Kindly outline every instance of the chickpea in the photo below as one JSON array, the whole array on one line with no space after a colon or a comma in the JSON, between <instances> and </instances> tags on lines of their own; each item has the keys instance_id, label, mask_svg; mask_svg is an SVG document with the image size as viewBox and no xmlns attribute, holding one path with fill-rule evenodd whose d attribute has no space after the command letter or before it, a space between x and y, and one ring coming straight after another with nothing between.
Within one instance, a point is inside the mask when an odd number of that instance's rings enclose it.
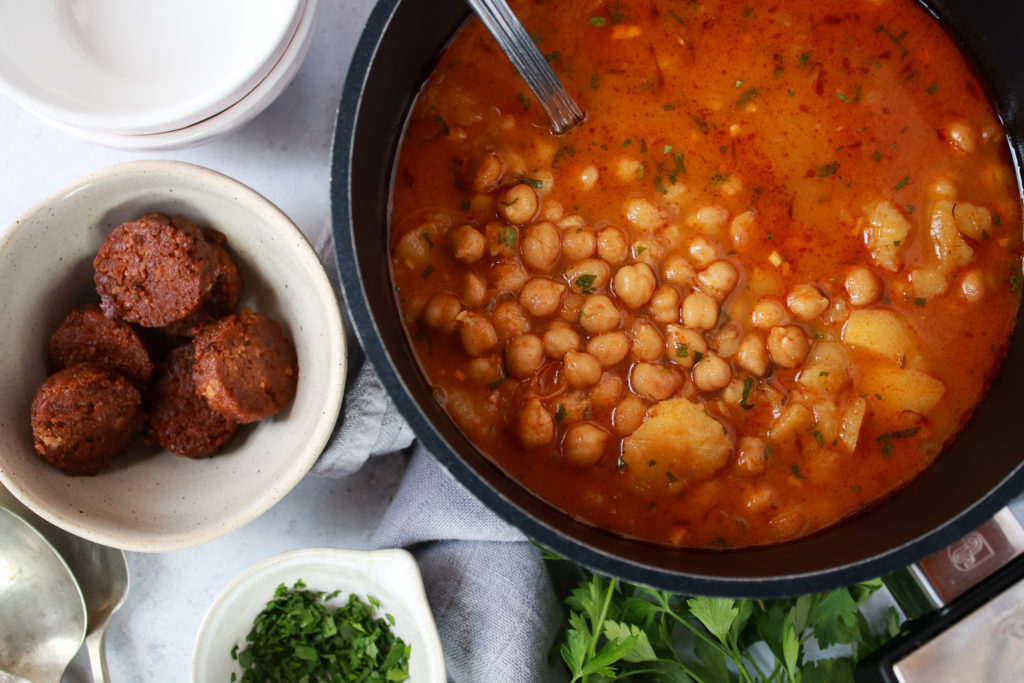
<instances>
[{"instance_id":1,"label":"chickpea","mask_svg":"<svg viewBox=\"0 0 1024 683\"><path fill-rule=\"evenodd\" d=\"M542 220L556 222L562 219L565 214L564 207L560 202L553 200L549 200L544 202L541 213Z\"/></svg>"},{"instance_id":2,"label":"chickpea","mask_svg":"<svg viewBox=\"0 0 1024 683\"><path fill-rule=\"evenodd\" d=\"M611 266L600 259L588 258L577 263L566 269L565 276L572 291L585 294L589 294L596 290L607 287L611 279Z\"/></svg>"},{"instance_id":3,"label":"chickpea","mask_svg":"<svg viewBox=\"0 0 1024 683\"><path fill-rule=\"evenodd\" d=\"M499 363L499 358L496 354L487 356L471 358L466 362L465 367L468 376L481 383L489 385L498 380L502 375Z\"/></svg>"},{"instance_id":4,"label":"chickpea","mask_svg":"<svg viewBox=\"0 0 1024 683\"><path fill-rule=\"evenodd\" d=\"M588 191L592 190L598 181L600 176L597 167L592 164L587 164L580 172L579 179L580 185L583 190Z\"/></svg>"},{"instance_id":5,"label":"chickpea","mask_svg":"<svg viewBox=\"0 0 1024 683\"><path fill-rule=\"evenodd\" d=\"M694 270L690 263L682 256L677 255L667 259L662 266L662 274L665 281L682 289L685 291L690 289L693 283L694 277Z\"/></svg>"},{"instance_id":6,"label":"chickpea","mask_svg":"<svg viewBox=\"0 0 1024 683\"><path fill-rule=\"evenodd\" d=\"M716 355L723 358L731 358L738 352L742 331L737 325L731 323L722 327L713 337L713 345Z\"/></svg>"},{"instance_id":7,"label":"chickpea","mask_svg":"<svg viewBox=\"0 0 1024 683\"><path fill-rule=\"evenodd\" d=\"M717 323L719 314L717 302L710 296L700 291L693 291L684 299L682 307L682 319L686 326L694 329L705 330L713 329Z\"/></svg>"},{"instance_id":8,"label":"chickpea","mask_svg":"<svg viewBox=\"0 0 1024 683\"><path fill-rule=\"evenodd\" d=\"M555 313L558 309L561 302L561 297L566 289L565 285L547 278L535 277L528 281L521 289L518 300L520 304L527 312L536 317L544 317Z\"/></svg>"},{"instance_id":9,"label":"chickpea","mask_svg":"<svg viewBox=\"0 0 1024 683\"><path fill-rule=\"evenodd\" d=\"M978 138L977 132L972 125L964 121L954 121L942 130L943 136L953 147L966 154L972 154L977 150Z\"/></svg>"},{"instance_id":10,"label":"chickpea","mask_svg":"<svg viewBox=\"0 0 1024 683\"><path fill-rule=\"evenodd\" d=\"M657 402L667 399L679 389L682 384L681 377L671 369L661 364L637 362L633 365L630 372L629 381L631 389L640 396Z\"/></svg>"},{"instance_id":11,"label":"chickpea","mask_svg":"<svg viewBox=\"0 0 1024 683\"><path fill-rule=\"evenodd\" d=\"M762 297L755 303L751 312L751 321L754 327L760 329L767 329L788 324L789 318L787 310L781 302L775 299L767 297Z\"/></svg>"},{"instance_id":12,"label":"chickpea","mask_svg":"<svg viewBox=\"0 0 1024 683\"><path fill-rule=\"evenodd\" d=\"M544 352L542 339L533 334L526 333L515 337L505 347L505 363L510 374L515 378L522 379L530 376L541 366L544 360Z\"/></svg>"},{"instance_id":13,"label":"chickpea","mask_svg":"<svg viewBox=\"0 0 1024 683\"><path fill-rule=\"evenodd\" d=\"M623 213L630 224L642 230L648 230L656 227L664 223L664 218L656 205L646 199L640 198L632 198L625 200L623 206Z\"/></svg>"},{"instance_id":14,"label":"chickpea","mask_svg":"<svg viewBox=\"0 0 1024 683\"><path fill-rule=\"evenodd\" d=\"M597 248L597 240L595 234L588 228L577 227L571 228L564 232L561 241L561 247L565 258L572 262L581 261L594 255Z\"/></svg>"},{"instance_id":15,"label":"chickpea","mask_svg":"<svg viewBox=\"0 0 1024 683\"><path fill-rule=\"evenodd\" d=\"M516 261L501 261L491 266L488 272L488 278L492 286L501 294L510 294L518 292L530 277L526 270Z\"/></svg>"},{"instance_id":16,"label":"chickpea","mask_svg":"<svg viewBox=\"0 0 1024 683\"><path fill-rule=\"evenodd\" d=\"M874 303L880 299L882 294L882 283L878 276L870 269L866 267L858 267L853 269L848 273L844 283L851 305L858 307L866 306Z\"/></svg>"},{"instance_id":17,"label":"chickpea","mask_svg":"<svg viewBox=\"0 0 1024 683\"><path fill-rule=\"evenodd\" d=\"M520 241L519 232L515 226L500 222L492 221L484 226L485 242L488 246L487 251L491 256L498 256L504 259L513 259L516 255L516 246Z\"/></svg>"},{"instance_id":18,"label":"chickpea","mask_svg":"<svg viewBox=\"0 0 1024 683\"><path fill-rule=\"evenodd\" d=\"M661 358L664 350L664 342L657 328L652 323L642 320L636 320L632 325L629 331L631 352L635 358L641 361L653 362Z\"/></svg>"},{"instance_id":19,"label":"chickpea","mask_svg":"<svg viewBox=\"0 0 1024 683\"><path fill-rule=\"evenodd\" d=\"M516 416L516 432L522 446L528 449L534 448L551 443L554 437L554 421L552 416L545 408L538 398L530 398L522 406Z\"/></svg>"},{"instance_id":20,"label":"chickpea","mask_svg":"<svg viewBox=\"0 0 1024 683\"><path fill-rule=\"evenodd\" d=\"M736 466L746 474L755 475L763 473L765 468L765 455L766 445L764 441L758 438L749 436L744 436L739 439L737 446Z\"/></svg>"},{"instance_id":21,"label":"chickpea","mask_svg":"<svg viewBox=\"0 0 1024 683\"><path fill-rule=\"evenodd\" d=\"M423 312L425 322L429 327L440 330L446 333L454 333L458 326L457 316L462 310L462 305L459 299L450 293L440 293L433 296L427 303Z\"/></svg>"},{"instance_id":22,"label":"chickpea","mask_svg":"<svg viewBox=\"0 0 1024 683\"><path fill-rule=\"evenodd\" d=\"M612 227L608 227L601 230L597 236L597 250L599 257L611 264L616 265L625 261L628 256L628 246L626 237L620 229Z\"/></svg>"},{"instance_id":23,"label":"chickpea","mask_svg":"<svg viewBox=\"0 0 1024 683\"><path fill-rule=\"evenodd\" d=\"M960 287L961 293L964 299L969 302L974 303L981 301L984 297L985 293L985 283L981 272L977 270L972 270L965 274L961 280Z\"/></svg>"},{"instance_id":24,"label":"chickpea","mask_svg":"<svg viewBox=\"0 0 1024 683\"><path fill-rule=\"evenodd\" d=\"M807 321L815 320L828 309L830 301L816 286L808 284L801 284L793 288L787 296L787 304L789 309L797 318Z\"/></svg>"},{"instance_id":25,"label":"chickpea","mask_svg":"<svg viewBox=\"0 0 1024 683\"><path fill-rule=\"evenodd\" d=\"M539 201L535 191L529 184L521 183L510 188L503 193L503 197L499 199L498 206L499 213L510 223L517 225L524 225L536 215L539 205Z\"/></svg>"},{"instance_id":26,"label":"chickpea","mask_svg":"<svg viewBox=\"0 0 1024 683\"><path fill-rule=\"evenodd\" d=\"M473 272L467 272L463 280L461 295L461 299L469 306L476 307L482 306L486 298L487 286L483 278Z\"/></svg>"},{"instance_id":27,"label":"chickpea","mask_svg":"<svg viewBox=\"0 0 1024 683\"><path fill-rule=\"evenodd\" d=\"M551 222L543 222L529 225L523 229L520 245L523 261L531 268L541 271L547 271L557 262L561 251L561 237L557 228Z\"/></svg>"},{"instance_id":28,"label":"chickpea","mask_svg":"<svg viewBox=\"0 0 1024 683\"><path fill-rule=\"evenodd\" d=\"M706 267L712 263L718 256L718 249L714 242L703 236L698 235L691 242L689 248L690 257L698 267Z\"/></svg>"},{"instance_id":29,"label":"chickpea","mask_svg":"<svg viewBox=\"0 0 1024 683\"><path fill-rule=\"evenodd\" d=\"M451 232L449 237L453 250L453 255L458 259L466 263L473 263L483 256L485 245L485 238L479 231L469 225L462 225Z\"/></svg>"},{"instance_id":30,"label":"chickpea","mask_svg":"<svg viewBox=\"0 0 1024 683\"><path fill-rule=\"evenodd\" d=\"M600 460L605 451L609 438L609 434L597 426L591 423L579 423L569 429L563 441L563 452L565 457L571 464L581 467L594 465Z\"/></svg>"},{"instance_id":31,"label":"chickpea","mask_svg":"<svg viewBox=\"0 0 1024 683\"><path fill-rule=\"evenodd\" d=\"M470 186L475 192L486 193L493 191L504 173L504 164L500 156L492 150L479 158L473 166L471 173Z\"/></svg>"},{"instance_id":32,"label":"chickpea","mask_svg":"<svg viewBox=\"0 0 1024 683\"><path fill-rule=\"evenodd\" d=\"M656 280L653 272L648 264L642 263L627 265L620 268L616 273L613 280L613 285L616 297L628 307L634 309L639 308L647 303L652 295L656 286Z\"/></svg>"},{"instance_id":33,"label":"chickpea","mask_svg":"<svg viewBox=\"0 0 1024 683\"><path fill-rule=\"evenodd\" d=\"M692 368L699 357L707 356L708 346L703 335L699 332L677 324L670 324L666 328L665 353L669 360L687 369Z\"/></svg>"},{"instance_id":34,"label":"chickpea","mask_svg":"<svg viewBox=\"0 0 1024 683\"><path fill-rule=\"evenodd\" d=\"M500 338L506 340L529 331L531 323L523 308L513 301L503 301L494 310L492 316L494 326Z\"/></svg>"},{"instance_id":35,"label":"chickpea","mask_svg":"<svg viewBox=\"0 0 1024 683\"><path fill-rule=\"evenodd\" d=\"M753 375L760 377L767 373L769 366L769 357L764 340L756 333L750 333L743 338L736 354L736 363L742 369Z\"/></svg>"},{"instance_id":36,"label":"chickpea","mask_svg":"<svg viewBox=\"0 0 1024 683\"><path fill-rule=\"evenodd\" d=\"M678 291L670 285L662 285L655 290L649 302L649 308L651 316L655 321L663 324L675 322L679 320L680 312L680 299Z\"/></svg>"},{"instance_id":37,"label":"chickpea","mask_svg":"<svg viewBox=\"0 0 1024 683\"><path fill-rule=\"evenodd\" d=\"M402 306L406 319L413 321L421 319L427 302L430 299L426 293L414 292L405 298Z\"/></svg>"},{"instance_id":38,"label":"chickpea","mask_svg":"<svg viewBox=\"0 0 1024 683\"><path fill-rule=\"evenodd\" d=\"M601 365L595 357L586 352L568 351L563 358L563 372L566 380L572 387L585 387L594 384L600 380L602 373Z\"/></svg>"},{"instance_id":39,"label":"chickpea","mask_svg":"<svg viewBox=\"0 0 1024 683\"><path fill-rule=\"evenodd\" d=\"M775 327L770 330L768 338L767 348L773 362L786 368L795 368L805 360L810 350L810 345L807 336L802 329L794 325L789 325L782 327Z\"/></svg>"},{"instance_id":40,"label":"chickpea","mask_svg":"<svg viewBox=\"0 0 1024 683\"><path fill-rule=\"evenodd\" d=\"M396 264L404 266L410 269L421 269L430 262L432 238L429 243L426 238L432 237L435 230L426 226L420 226L413 229L401 237L396 244L394 252Z\"/></svg>"},{"instance_id":41,"label":"chickpea","mask_svg":"<svg viewBox=\"0 0 1024 683\"><path fill-rule=\"evenodd\" d=\"M717 205L707 205L699 208L691 214L688 220L688 224L702 231L714 234L723 229L728 221L729 215L728 210L721 206Z\"/></svg>"},{"instance_id":42,"label":"chickpea","mask_svg":"<svg viewBox=\"0 0 1024 683\"><path fill-rule=\"evenodd\" d=\"M587 298L581 309L579 323L587 332L594 333L608 332L616 328L620 321L620 314L618 309L609 297L602 295L594 295Z\"/></svg>"},{"instance_id":43,"label":"chickpea","mask_svg":"<svg viewBox=\"0 0 1024 683\"><path fill-rule=\"evenodd\" d=\"M730 224L730 237L734 246L738 249L743 249L749 244L756 221L756 214L751 211L747 211L736 216Z\"/></svg>"},{"instance_id":44,"label":"chickpea","mask_svg":"<svg viewBox=\"0 0 1024 683\"><path fill-rule=\"evenodd\" d=\"M497 334L493 325L486 317L469 311L462 311L457 317L461 325L459 331L462 344L467 354L471 356L479 356L497 345Z\"/></svg>"},{"instance_id":45,"label":"chickpea","mask_svg":"<svg viewBox=\"0 0 1024 683\"><path fill-rule=\"evenodd\" d=\"M725 388L729 383L732 377L731 369L728 362L715 355L706 355L693 367L693 381L699 391L714 391Z\"/></svg>"},{"instance_id":46,"label":"chickpea","mask_svg":"<svg viewBox=\"0 0 1024 683\"><path fill-rule=\"evenodd\" d=\"M587 352L598 360L603 369L615 366L624 359L629 350L629 340L624 332L609 332L594 336L587 343L585 348Z\"/></svg>"},{"instance_id":47,"label":"chickpea","mask_svg":"<svg viewBox=\"0 0 1024 683\"><path fill-rule=\"evenodd\" d=\"M616 432L623 437L631 434L642 424L647 412L647 404L636 395L630 394L621 400L613 412L612 419L612 424Z\"/></svg>"},{"instance_id":48,"label":"chickpea","mask_svg":"<svg viewBox=\"0 0 1024 683\"><path fill-rule=\"evenodd\" d=\"M580 349L581 341L579 334L568 324L559 322L552 324L544 334L543 339L544 352L551 358L560 359L569 351L574 351Z\"/></svg>"},{"instance_id":49,"label":"chickpea","mask_svg":"<svg viewBox=\"0 0 1024 683\"><path fill-rule=\"evenodd\" d=\"M739 279L739 273L735 266L727 261L715 261L696 275L696 282L698 287L719 302L723 301L734 289Z\"/></svg>"},{"instance_id":50,"label":"chickpea","mask_svg":"<svg viewBox=\"0 0 1024 683\"><path fill-rule=\"evenodd\" d=\"M618 375L610 373L606 373L602 375L602 379L589 390L589 395L592 406L597 409L610 409L617 403L622 395L624 385L623 381Z\"/></svg>"},{"instance_id":51,"label":"chickpea","mask_svg":"<svg viewBox=\"0 0 1024 683\"><path fill-rule=\"evenodd\" d=\"M564 322L572 324L577 323L580 317L583 305L587 299L585 295L570 291L563 295L561 305L559 311L559 316Z\"/></svg>"}]
</instances>

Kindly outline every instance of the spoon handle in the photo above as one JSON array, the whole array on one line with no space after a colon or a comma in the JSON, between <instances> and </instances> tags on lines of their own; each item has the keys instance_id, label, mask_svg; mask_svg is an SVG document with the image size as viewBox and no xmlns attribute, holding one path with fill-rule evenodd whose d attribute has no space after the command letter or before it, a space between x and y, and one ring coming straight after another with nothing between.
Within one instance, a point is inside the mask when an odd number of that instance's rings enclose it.
<instances>
[{"instance_id":1,"label":"spoon handle","mask_svg":"<svg viewBox=\"0 0 1024 683\"><path fill-rule=\"evenodd\" d=\"M569 94L557 76L553 71L505 0L467 0L467 1L538 99L552 123L553 132L560 136L584 120L584 113Z\"/></svg>"},{"instance_id":2,"label":"spoon handle","mask_svg":"<svg viewBox=\"0 0 1024 683\"><path fill-rule=\"evenodd\" d=\"M106 630L105 625L88 634L85 640L90 662L93 683L110 683L108 669L105 657L105 638Z\"/></svg>"}]
</instances>

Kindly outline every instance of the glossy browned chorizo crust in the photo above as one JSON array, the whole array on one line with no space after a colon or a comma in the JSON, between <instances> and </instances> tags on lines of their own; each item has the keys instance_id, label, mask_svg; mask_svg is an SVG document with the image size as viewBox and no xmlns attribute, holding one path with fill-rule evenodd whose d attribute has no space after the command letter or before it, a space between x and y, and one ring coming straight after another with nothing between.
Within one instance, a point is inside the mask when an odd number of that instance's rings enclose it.
<instances>
[{"instance_id":1,"label":"glossy browned chorizo crust","mask_svg":"<svg viewBox=\"0 0 1024 683\"><path fill-rule=\"evenodd\" d=\"M243 307L238 314L229 316L200 330L193 340L196 358L193 378L199 392L214 410L240 423L254 422L273 415L290 403L296 392L298 374L297 359L294 346L283 334L279 324L266 317Z\"/></svg>"},{"instance_id":2,"label":"glossy browned chorizo crust","mask_svg":"<svg viewBox=\"0 0 1024 683\"><path fill-rule=\"evenodd\" d=\"M50 376L37 392L32 403L31 420L35 450L46 460L71 475L93 475L110 466L114 457L126 449L142 421L141 396L128 377L91 363L82 363L62 370Z\"/></svg>"},{"instance_id":3,"label":"glossy browned chorizo crust","mask_svg":"<svg viewBox=\"0 0 1024 683\"><path fill-rule=\"evenodd\" d=\"M109 234L94 259L94 282L101 299L101 307L105 315L148 327L162 327L184 318L194 312L206 298L215 280L215 259L212 248L195 225L181 217L169 218L163 214L155 213L120 225Z\"/></svg>"},{"instance_id":4,"label":"glossy browned chorizo crust","mask_svg":"<svg viewBox=\"0 0 1024 683\"><path fill-rule=\"evenodd\" d=\"M187 344L174 349L160 365L154 381L146 391L145 402L147 411L146 442L150 445L157 445L180 455L194 458L212 455L234 434L236 426L233 421L212 410L207 403L197 392L192 377L194 358L193 345Z\"/></svg>"},{"instance_id":5,"label":"glossy browned chorizo crust","mask_svg":"<svg viewBox=\"0 0 1024 683\"><path fill-rule=\"evenodd\" d=\"M48 345L48 363L52 372L84 362L90 362L121 373L141 384L148 380L153 370L153 362L149 351L137 331L128 323L107 318L97 304L92 303L72 311L50 338Z\"/></svg>"},{"instance_id":6,"label":"glossy browned chorizo crust","mask_svg":"<svg viewBox=\"0 0 1024 683\"><path fill-rule=\"evenodd\" d=\"M214 255L215 269L215 282L208 295L196 310L185 318L170 324L163 328L164 332L177 336L194 336L199 328L233 312L241 296L242 282L238 268L224 246L225 240L221 234L212 230L207 230L207 238Z\"/></svg>"}]
</instances>

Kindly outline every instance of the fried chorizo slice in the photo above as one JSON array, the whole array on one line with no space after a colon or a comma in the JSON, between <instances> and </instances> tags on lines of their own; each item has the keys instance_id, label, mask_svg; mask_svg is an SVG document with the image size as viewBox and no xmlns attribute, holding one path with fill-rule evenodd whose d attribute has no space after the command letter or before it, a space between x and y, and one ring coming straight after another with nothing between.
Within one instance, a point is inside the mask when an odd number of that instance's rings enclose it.
<instances>
[{"instance_id":1,"label":"fried chorizo slice","mask_svg":"<svg viewBox=\"0 0 1024 683\"><path fill-rule=\"evenodd\" d=\"M208 296L216 276L215 256L212 247L193 223L180 216L171 219L159 212L120 225L108 235L94 259L94 282L101 299L100 307L107 317L133 322L145 327L163 327L193 313Z\"/></svg>"},{"instance_id":2,"label":"fried chorizo slice","mask_svg":"<svg viewBox=\"0 0 1024 683\"><path fill-rule=\"evenodd\" d=\"M176 336L194 336L199 328L233 312L240 298L242 290L242 279L236 264L226 249L226 240L221 233L213 230L206 230L206 238L214 254L215 270L215 281L207 297L194 312L183 319L172 323L163 329L167 333Z\"/></svg>"},{"instance_id":3,"label":"fried chorizo slice","mask_svg":"<svg viewBox=\"0 0 1024 683\"><path fill-rule=\"evenodd\" d=\"M234 435L236 427L234 421L211 409L206 401L198 394L192 376L194 364L194 351L191 343L173 349L159 367L155 379L145 393L145 404L148 414L145 437L147 445L156 445L180 455L195 458L212 455Z\"/></svg>"},{"instance_id":4,"label":"fried chorizo slice","mask_svg":"<svg viewBox=\"0 0 1024 683\"><path fill-rule=\"evenodd\" d=\"M31 422L35 451L47 461L70 475L93 475L109 467L115 457L124 451L142 422L141 396L131 381L123 375L91 363L82 363L62 370L50 376L36 392L31 409Z\"/></svg>"},{"instance_id":5,"label":"fried chorizo slice","mask_svg":"<svg viewBox=\"0 0 1024 683\"><path fill-rule=\"evenodd\" d=\"M298 377L297 357L294 346L284 335L279 325L269 318L243 307L240 312L226 317L201 329L194 338L195 362L193 376L197 389L213 409L239 423L254 422L273 415L289 404L295 395Z\"/></svg>"},{"instance_id":6,"label":"fried chorizo slice","mask_svg":"<svg viewBox=\"0 0 1024 683\"><path fill-rule=\"evenodd\" d=\"M154 367L150 352L137 330L128 323L107 318L95 303L73 310L65 319L49 340L47 351L48 364L52 372L81 363L88 362L122 373L140 385L148 381Z\"/></svg>"}]
</instances>

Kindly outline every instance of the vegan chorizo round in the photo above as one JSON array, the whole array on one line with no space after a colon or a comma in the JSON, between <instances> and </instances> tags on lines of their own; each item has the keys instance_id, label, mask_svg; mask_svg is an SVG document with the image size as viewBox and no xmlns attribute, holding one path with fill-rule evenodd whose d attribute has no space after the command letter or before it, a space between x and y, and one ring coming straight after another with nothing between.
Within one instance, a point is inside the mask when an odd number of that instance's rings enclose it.
<instances>
[{"instance_id":1,"label":"vegan chorizo round","mask_svg":"<svg viewBox=\"0 0 1024 683\"><path fill-rule=\"evenodd\" d=\"M135 323L145 327L163 327L193 313L208 296L216 277L215 255L212 248L195 225L182 217L169 218L162 214L154 213L120 225L107 236L94 259L94 282L101 299L100 306L106 316Z\"/></svg>"},{"instance_id":2,"label":"vegan chorizo round","mask_svg":"<svg viewBox=\"0 0 1024 683\"><path fill-rule=\"evenodd\" d=\"M180 455L194 458L212 455L234 435L236 425L234 421L211 409L205 399L198 394L193 378L194 358L193 344L186 344L172 350L168 356L160 365L155 379L145 393L145 404L147 412L146 440L149 445L157 445Z\"/></svg>"},{"instance_id":3,"label":"vegan chorizo round","mask_svg":"<svg viewBox=\"0 0 1024 683\"><path fill-rule=\"evenodd\" d=\"M47 461L70 475L93 475L110 466L114 457L124 451L142 422L141 396L128 377L92 363L82 363L64 369L50 376L36 392L31 409L31 422L35 451Z\"/></svg>"},{"instance_id":4,"label":"vegan chorizo round","mask_svg":"<svg viewBox=\"0 0 1024 683\"><path fill-rule=\"evenodd\" d=\"M80 363L89 362L124 374L140 385L148 380L154 367L149 351L135 328L123 321L110 319L105 316L98 305L93 303L74 310L66 318L50 338L47 351L49 366L54 372Z\"/></svg>"},{"instance_id":5,"label":"vegan chorizo round","mask_svg":"<svg viewBox=\"0 0 1024 683\"><path fill-rule=\"evenodd\" d=\"M279 325L271 319L242 307L241 312L226 317L201 329L194 338L195 362L193 377L198 391L214 410L240 423L250 423L273 415L290 403L296 392L298 374L297 359L294 346L284 335Z\"/></svg>"},{"instance_id":6,"label":"vegan chorizo round","mask_svg":"<svg viewBox=\"0 0 1024 683\"><path fill-rule=\"evenodd\" d=\"M214 256L215 280L209 294L195 311L181 320L170 323L163 329L166 333L177 336L194 336L201 327L231 313L239 301L242 290L242 279L237 266L225 248L225 238L219 232L207 230L206 236Z\"/></svg>"}]
</instances>

